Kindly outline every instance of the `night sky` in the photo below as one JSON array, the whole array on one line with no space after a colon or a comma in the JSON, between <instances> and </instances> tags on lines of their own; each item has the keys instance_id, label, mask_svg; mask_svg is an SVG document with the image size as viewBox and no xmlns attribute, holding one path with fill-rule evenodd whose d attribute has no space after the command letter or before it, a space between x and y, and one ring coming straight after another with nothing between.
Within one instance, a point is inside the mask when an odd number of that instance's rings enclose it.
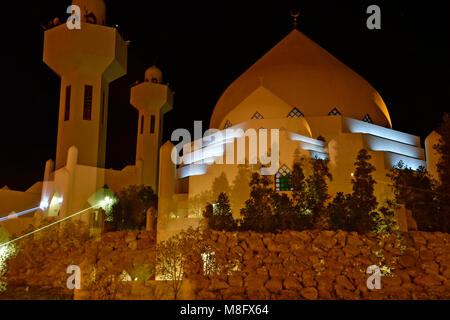
<instances>
[{"instance_id":1,"label":"night sky","mask_svg":"<svg viewBox=\"0 0 450 320\"><path fill-rule=\"evenodd\" d=\"M421 136L422 140L438 125L445 111L450 112L450 54L448 16L448 7L443 7L444 1L426 1L416 4L409 1L301 1L282 4L278 1L158 1L107 1L107 26L117 25L125 40L131 40L128 55L128 74L111 84L110 93L106 168L120 169L129 164L134 164L138 113L129 103L130 85L137 80L142 81L145 69L155 62L163 71L164 79L175 92L174 110L165 116L164 141L168 140L172 131L177 128L192 129L194 120L203 120L206 129L215 104L228 85L293 29L289 9L300 8L298 29L324 48L371 83L381 95L389 109L394 129ZM1 50L3 77L1 88L0 143L0 187L7 184L11 189L24 190L42 179L45 161L50 158L55 159L60 79L42 62L43 32L40 26L57 16L63 21L67 20L66 8L72 1L58 1L14 2L2 11L1 24L3 41ZM380 5L382 14L382 30L368 30L366 26L366 7L371 4Z\"/></svg>"}]
</instances>

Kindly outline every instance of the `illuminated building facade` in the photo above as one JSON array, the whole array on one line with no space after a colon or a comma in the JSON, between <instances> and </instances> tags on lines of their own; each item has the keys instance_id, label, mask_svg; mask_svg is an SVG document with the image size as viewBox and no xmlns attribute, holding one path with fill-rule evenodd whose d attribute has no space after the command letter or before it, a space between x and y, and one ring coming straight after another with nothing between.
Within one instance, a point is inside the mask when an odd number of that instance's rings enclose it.
<instances>
[{"instance_id":1,"label":"illuminated building facade","mask_svg":"<svg viewBox=\"0 0 450 320\"><path fill-rule=\"evenodd\" d=\"M94 22L82 19L81 30L69 30L64 23L44 32L44 62L61 77L61 85L56 160L47 160L43 182L38 182L25 192L0 189L0 211L4 216L12 212L11 218L1 221L10 233L15 233L34 223L39 215L65 217L73 213L93 206L105 197L105 185L115 193L134 183L150 186L158 192L158 240L162 240L189 226L197 226L201 218L201 211L208 201L213 201L211 191L215 182L225 176L230 184L238 178L241 167L235 152L232 163L226 164L226 149L235 147L238 136L210 143L183 154L183 161L179 166L172 162L173 143L161 141L164 114L172 109L173 95L167 85L163 84L161 71L153 66L145 72L145 81L131 88L131 104L139 111L136 158L136 163L120 170L104 169L106 139L109 83L127 73L127 45L115 28L105 26L106 9L102 0L72 2L96 18ZM328 159L333 179L329 185L330 195L339 192L351 192L351 181L356 155L362 147L368 150L376 170L374 177L377 182L375 193L380 202L392 196L386 177L387 171L401 160L409 167L423 166L435 175L437 156L431 147L438 141L438 134L432 133L427 139L423 149L418 136L393 130L388 109L380 95L368 82L299 31L295 29L232 83L221 96L214 109L209 126L221 130L279 130L277 171L272 174L273 187L282 192L291 192L292 164L298 157ZM249 194L248 184L230 196L233 213L237 217ZM16 217L13 213L41 206L37 213ZM253 143L246 143L245 156L248 163L249 150ZM254 142L260 147L258 134ZM272 145L270 138L267 142L269 149Z\"/></svg>"}]
</instances>

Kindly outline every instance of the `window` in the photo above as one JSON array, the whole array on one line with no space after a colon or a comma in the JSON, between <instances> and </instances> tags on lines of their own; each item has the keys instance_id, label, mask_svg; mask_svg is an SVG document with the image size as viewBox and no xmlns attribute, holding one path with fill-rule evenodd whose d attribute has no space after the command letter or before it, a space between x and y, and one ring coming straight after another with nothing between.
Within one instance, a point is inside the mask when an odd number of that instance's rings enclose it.
<instances>
[{"instance_id":1,"label":"window","mask_svg":"<svg viewBox=\"0 0 450 320\"><path fill-rule=\"evenodd\" d=\"M225 124L223 129L226 129L232 126L231 122L228 120L227 120Z\"/></svg>"},{"instance_id":2,"label":"window","mask_svg":"<svg viewBox=\"0 0 450 320\"><path fill-rule=\"evenodd\" d=\"M143 134L144 122L144 116L141 116L140 132L140 134Z\"/></svg>"},{"instance_id":3,"label":"window","mask_svg":"<svg viewBox=\"0 0 450 320\"><path fill-rule=\"evenodd\" d=\"M287 115L287 118L291 118L304 117L304 115L295 107L294 107L291 112Z\"/></svg>"},{"instance_id":4,"label":"window","mask_svg":"<svg viewBox=\"0 0 450 320\"><path fill-rule=\"evenodd\" d=\"M92 97L93 87L90 85L85 85L84 92L84 105L83 116L83 120L91 120L92 112Z\"/></svg>"},{"instance_id":5,"label":"window","mask_svg":"<svg viewBox=\"0 0 450 320\"><path fill-rule=\"evenodd\" d=\"M362 121L369 123L371 123L372 125L373 122L371 118L368 114L366 114Z\"/></svg>"},{"instance_id":6,"label":"window","mask_svg":"<svg viewBox=\"0 0 450 320\"><path fill-rule=\"evenodd\" d=\"M288 167L287 168L284 164L278 171L275 176L275 187L277 191L292 191L293 189L292 178L292 174Z\"/></svg>"},{"instance_id":7,"label":"window","mask_svg":"<svg viewBox=\"0 0 450 320\"><path fill-rule=\"evenodd\" d=\"M71 90L71 86L69 85L70 86L66 86L65 107L64 120L64 121L68 121L70 118L70 108Z\"/></svg>"},{"instance_id":8,"label":"window","mask_svg":"<svg viewBox=\"0 0 450 320\"><path fill-rule=\"evenodd\" d=\"M255 112L255 113L252 117L251 119L263 119L263 117L259 112Z\"/></svg>"},{"instance_id":9,"label":"window","mask_svg":"<svg viewBox=\"0 0 450 320\"><path fill-rule=\"evenodd\" d=\"M153 134L155 130L155 116L153 115L151 115L150 128L150 133Z\"/></svg>"},{"instance_id":10,"label":"window","mask_svg":"<svg viewBox=\"0 0 450 320\"><path fill-rule=\"evenodd\" d=\"M335 108L331 111L330 111L328 115L332 116L337 115L341 115L341 113Z\"/></svg>"}]
</instances>

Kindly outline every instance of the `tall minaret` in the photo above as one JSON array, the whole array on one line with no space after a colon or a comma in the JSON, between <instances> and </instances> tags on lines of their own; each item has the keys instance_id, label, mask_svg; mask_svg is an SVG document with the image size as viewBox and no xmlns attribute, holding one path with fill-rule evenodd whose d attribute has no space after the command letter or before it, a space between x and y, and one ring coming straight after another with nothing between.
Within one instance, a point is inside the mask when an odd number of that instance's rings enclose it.
<instances>
[{"instance_id":1,"label":"tall minaret","mask_svg":"<svg viewBox=\"0 0 450 320\"><path fill-rule=\"evenodd\" d=\"M105 26L106 10L103 0L75 0L72 4L80 6L81 16L81 29L69 29L65 23L44 32L44 62L56 73L61 77L60 102L55 170L65 166L68 151L71 146L75 146L78 150L78 164L96 167L104 167L106 143L108 100L109 83L122 76L126 73L127 63L127 46L122 38L115 28Z\"/></svg>"},{"instance_id":2,"label":"tall minaret","mask_svg":"<svg viewBox=\"0 0 450 320\"><path fill-rule=\"evenodd\" d=\"M173 101L173 94L167 85L162 84L162 72L155 66L151 66L145 73L145 78L144 82L135 86L131 90L130 103L139 111L136 159L137 165L140 161L140 175L137 182L147 186L151 186L155 192L157 192L158 182L158 167L159 151L162 140L163 115L172 109Z\"/></svg>"}]
</instances>

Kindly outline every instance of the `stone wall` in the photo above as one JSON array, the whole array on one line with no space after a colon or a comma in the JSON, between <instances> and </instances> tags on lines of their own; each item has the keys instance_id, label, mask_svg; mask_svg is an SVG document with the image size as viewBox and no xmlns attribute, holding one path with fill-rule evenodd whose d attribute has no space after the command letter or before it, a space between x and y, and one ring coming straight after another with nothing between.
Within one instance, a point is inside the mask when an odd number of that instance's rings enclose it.
<instances>
[{"instance_id":1,"label":"stone wall","mask_svg":"<svg viewBox=\"0 0 450 320\"><path fill-rule=\"evenodd\" d=\"M412 232L382 237L371 234L366 236L340 231L286 231L279 234L259 234L251 232L236 233L212 232L205 240L215 253L216 264L223 270L227 270L224 275L201 276L193 269L187 273L185 281L189 282L195 299L450 299L450 234L419 232ZM365 271L369 265L379 265L382 271L381 289L368 290L366 282L369 275ZM234 265L225 265L223 261L235 261Z\"/></svg>"},{"instance_id":2,"label":"stone wall","mask_svg":"<svg viewBox=\"0 0 450 320\"><path fill-rule=\"evenodd\" d=\"M184 299L450 299L450 234L420 232L416 231L383 237L372 234L362 236L355 233L313 230L300 232L286 231L279 234L260 234L252 232L229 233L225 232L207 231L199 235L197 250L191 251L185 270L185 277L179 298ZM50 288L64 288L67 277L66 269L69 264L78 264L82 271L82 290L75 292L75 299L172 299L173 295L169 282L153 280L149 273L154 262L154 250L155 240L151 233L146 231L123 231L103 234L100 238L90 240L81 247L66 254L55 248L35 248L43 251L40 268L31 268L25 273L17 273L7 281L13 285ZM381 278L381 289L368 290L366 283L368 276L365 272L369 265L379 265L384 274ZM205 276L203 270L203 261L198 252L207 247L214 253L211 275ZM95 286L88 284L94 273L99 281ZM123 270L127 272L125 278L116 276ZM220 268L221 274L214 273L214 268ZM112 284L108 275L115 275Z\"/></svg>"}]
</instances>

